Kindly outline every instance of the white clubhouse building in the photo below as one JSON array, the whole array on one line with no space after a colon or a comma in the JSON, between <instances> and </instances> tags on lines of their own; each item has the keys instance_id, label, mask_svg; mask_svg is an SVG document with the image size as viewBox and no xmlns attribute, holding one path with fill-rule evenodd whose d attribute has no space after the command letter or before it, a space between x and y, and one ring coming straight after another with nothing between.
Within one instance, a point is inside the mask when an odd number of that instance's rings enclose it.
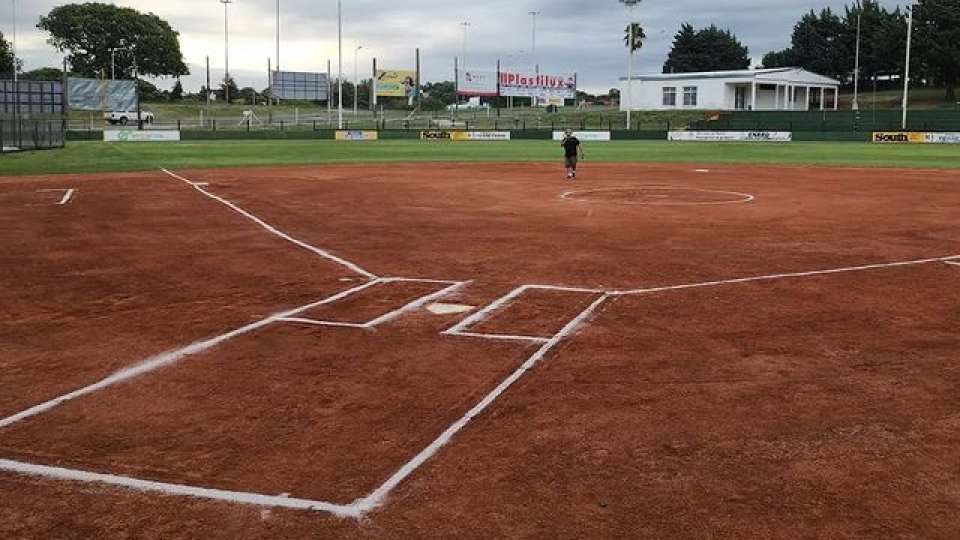
<instances>
[{"instance_id":1,"label":"white clubhouse building","mask_svg":"<svg viewBox=\"0 0 960 540\"><path fill-rule=\"evenodd\" d=\"M725 71L666 74L635 75L629 85L626 77L621 78L620 110L671 110L694 109L721 110L836 110L840 82L799 68L774 68Z\"/></svg>"}]
</instances>

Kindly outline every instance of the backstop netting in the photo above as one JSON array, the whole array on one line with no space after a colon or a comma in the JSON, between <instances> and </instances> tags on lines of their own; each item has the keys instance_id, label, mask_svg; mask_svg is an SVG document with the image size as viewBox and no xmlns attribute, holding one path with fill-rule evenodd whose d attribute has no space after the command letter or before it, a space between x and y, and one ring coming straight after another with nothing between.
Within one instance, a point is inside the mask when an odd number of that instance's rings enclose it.
<instances>
[{"instance_id":1,"label":"backstop netting","mask_svg":"<svg viewBox=\"0 0 960 540\"><path fill-rule=\"evenodd\" d=\"M60 82L22 80L15 82L11 80L0 80L0 151L4 152L64 147L65 141L64 92Z\"/></svg>"}]
</instances>

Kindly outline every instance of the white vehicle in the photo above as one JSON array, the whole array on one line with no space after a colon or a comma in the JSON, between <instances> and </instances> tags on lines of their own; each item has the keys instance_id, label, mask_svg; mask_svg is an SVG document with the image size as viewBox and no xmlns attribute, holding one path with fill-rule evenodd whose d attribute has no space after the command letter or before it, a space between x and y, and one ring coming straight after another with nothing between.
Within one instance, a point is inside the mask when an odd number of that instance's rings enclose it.
<instances>
[{"instance_id":1,"label":"white vehicle","mask_svg":"<svg viewBox=\"0 0 960 540\"><path fill-rule=\"evenodd\" d=\"M112 125L120 124L125 125L131 122L137 122L137 111L112 111L104 113L105 120ZM147 111L140 111L140 117L144 123L149 124L154 122L154 113Z\"/></svg>"},{"instance_id":2,"label":"white vehicle","mask_svg":"<svg viewBox=\"0 0 960 540\"><path fill-rule=\"evenodd\" d=\"M481 102L479 97L471 97L467 102L458 104L450 105L446 106L448 111L463 110L489 110L491 105Z\"/></svg>"}]
</instances>

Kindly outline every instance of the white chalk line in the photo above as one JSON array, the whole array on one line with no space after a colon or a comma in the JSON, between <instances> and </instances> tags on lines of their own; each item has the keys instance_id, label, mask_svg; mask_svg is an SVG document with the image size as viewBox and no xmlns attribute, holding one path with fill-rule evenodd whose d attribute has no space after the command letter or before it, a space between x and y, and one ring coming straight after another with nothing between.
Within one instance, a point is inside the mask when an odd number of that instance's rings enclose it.
<instances>
[{"instance_id":1,"label":"white chalk line","mask_svg":"<svg viewBox=\"0 0 960 540\"><path fill-rule=\"evenodd\" d=\"M238 336L249 333L274 323L281 319L294 316L310 309L339 300L357 292L377 284L378 280L374 280L323 299L303 306L272 315L255 322L236 329L150 358L140 363L117 372L95 383L52 399L0 420L0 429L50 410L64 403L137 377L178 361L186 357L200 353Z\"/></svg>"},{"instance_id":2,"label":"white chalk line","mask_svg":"<svg viewBox=\"0 0 960 540\"><path fill-rule=\"evenodd\" d=\"M714 205L745 204L756 200L756 196L751 194L732 191L679 186L667 186L661 185L653 186L646 185L642 186L608 188L602 188L580 191L568 191L561 194L560 198L573 201L585 201L585 199L576 199L575 195L606 192L632 190L654 189L677 190L690 190L713 194L734 195L742 198L738 200L720 201L686 202L648 202L608 201L612 204L649 206L691 206Z\"/></svg>"},{"instance_id":3,"label":"white chalk line","mask_svg":"<svg viewBox=\"0 0 960 540\"><path fill-rule=\"evenodd\" d=\"M498 334L477 333L461 331L462 332L450 333L444 332L448 335L493 340L517 341L536 342L542 343L549 341L550 338L524 335Z\"/></svg>"},{"instance_id":4,"label":"white chalk line","mask_svg":"<svg viewBox=\"0 0 960 540\"><path fill-rule=\"evenodd\" d=\"M374 328L389 321L393 320L403 314L412 312L417 310L433 300L441 298L464 287L468 282L455 282L447 287L428 295L421 297L410 302L400 308L380 316L364 324L366 328Z\"/></svg>"},{"instance_id":5,"label":"white chalk line","mask_svg":"<svg viewBox=\"0 0 960 540\"><path fill-rule=\"evenodd\" d=\"M9 460L0 459L0 470L15 473L78 482L107 484L124 487L139 491L159 492L164 494L203 498L242 504L328 512L341 517L359 517L362 513L353 505L341 505L320 501L280 496L273 496L254 493L222 490L146 480L132 477L97 473L73 469L46 466Z\"/></svg>"},{"instance_id":6,"label":"white chalk line","mask_svg":"<svg viewBox=\"0 0 960 540\"><path fill-rule=\"evenodd\" d=\"M943 262L948 265L960 267L960 262L956 262L952 260L944 260Z\"/></svg>"},{"instance_id":7,"label":"white chalk line","mask_svg":"<svg viewBox=\"0 0 960 540\"><path fill-rule=\"evenodd\" d=\"M347 260L337 256L325 250L312 245L291 236L283 232L233 203L211 192L207 191L204 187L166 169L161 167L162 172L189 185L205 196L223 204L252 221L270 233L298 246L349 269L354 272L371 279L379 277L374 274Z\"/></svg>"},{"instance_id":8,"label":"white chalk line","mask_svg":"<svg viewBox=\"0 0 960 540\"><path fill-rule=\"evenodd\" d=\"M751 282L764 281L845 273L900 267L914 266L939 262L946 262L960 258L960 254L951 256L930 258L855 266L800 272L774 274L685 284L619 291L613 291L608 294L615 296L621 296L645 294L667 291L689 289Z\"/></svg>"},{"instance_id":9,"label":"white chalk line","mask_svg":"<svg viewBox=\"0 0 960 540\"><path fill-rule=\"evenodd\" d=\"M45 189L37 190L38 193L60 192L64 193L60 201L53 205L63 205L68 204L71 199L77 190L78 189L72 188L53 188L51 189Z\"/></svg>"},{"instance_id":10,"label":"white chalk line","mask_svg":"<svg viewBox=\"0 0 960 540\"><path fill-rule=\"evenodd\" d=\"M362 515L378 507L392 490L434 455L473 419L480 414L511 386L538 363L546 354L565 338L575 331L579 325L591 315L599 305L610 296L604 294L585 309L545 343L516 370L441 434L429 445L404 465L385 482L365 498L358 500L354 505Z\"/></svg>"},{"instance_id":11,"label":"white chalk line","mask_svg":"<svg viewBox=\"0 0 960 540\"><path fill-rule=\"evenodd\" d=\"M321 320L297 317L285 317L276 320L283 322L298 324L303 324L316 326L339 327L356 328L360 329L365 328L365 323L356 323L336 321Z\"/></svg>"}]
</instances>

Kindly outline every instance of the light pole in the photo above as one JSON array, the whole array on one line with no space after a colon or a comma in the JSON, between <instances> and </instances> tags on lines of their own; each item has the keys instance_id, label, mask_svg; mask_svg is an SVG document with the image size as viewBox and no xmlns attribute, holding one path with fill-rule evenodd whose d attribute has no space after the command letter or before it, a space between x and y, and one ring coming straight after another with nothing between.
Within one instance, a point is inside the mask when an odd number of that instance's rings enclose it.
<instances>
[{"instance_id":1,"label":"light pole","mask_svg":"<svg viewBox=\"0 0 960 540\"><path fill-rule=\"evenodd\" d=\"M15 86L18 81L17 51L17 0L12 0L12 40L11 44L13 59L13 79Z\"/></svg>"},{"instance_id":2,"label":"light pole","mask_svg":"<svg viewBox=\"0 0 960 540\"><path fill-rule=\"evenodd\" d=\"M461 56L462 62L462 67L466 68L468 64L466 59L467 41L467 31L470 26L470 22L464 21L460 23L463 32L462 45L462 52Z\"/></svg>"},{"instance_id":3,"label":"light pole","mask_svg":"<svg viewBox=\"0 0 960 540\"><path fill-rule=\"evenodd\" d=\"M852 110L858 110L859 106L858 99L860 66L860 51L861 27L862 5L861 6L857 16L856 45L854 79L854 93L852 105Z\"/></svg>"},{"instance_id":4,"label":"light pole","mask_svg":"<svg viewBox=\"0 0 960 540\"><path fill-rule=\"evenodd\" d=\"M527 13L532 16L531 50L534 55L536 52L536 19L540 12L538 11L531 11Z\"/></svg>"},{"instance_id":5,"label":"light pole","mask_svg":"<svg viewBox=\"0 0 960 540\"><path fill-rule=\"evenodd\" d=\"M225 52L225 65L224 88L224 100L226 104L230 104L229 83L230 78L229 65L229 44L228 21L228 5L234 0L219 0L224 6L224 30Z\"/></svg>"},{"instance_id":6,"label":"light pole","mask_svg":"<svg viewBox=\"0 0 960 540\"><path fill-rule=\"evenodd\" d=\"M911 43L912 39L913 13L915 6L912 0L907 7L908 13L905 63L904 80L902 106L902 116L901 129L906 130L907 126L907 113L910 69Z\"/></svg>"},{"instance_id":7,"label":"light pole","mask_svg":"<svg viewBox=\"0 0 960 540\"><path fill-rule=\"evenodd\" d=\"M111 48L111 80L115 80L115 54L116 50L115 48Z\"/></svg>"},{"instance_id":8,"label":"light pole","mask_svg":"<svg viewBox=\"0 0 960 540\"><path fill-rule=\"evenodd\" d=\"M342 130L344 125L343 118L343 86L342 82L343 74L342 34L342 1L338 0L337 5L338 33L338 129Z\"/></svg>"},{"instance_id":9,"label":"light pole","mask_svg":"<svg viewBox=\"0 0 960 540\"><path fill-rule=\"evenodd\" d=\"M280 0L276 0L276 70L279 71L280 69Z\"/></svg>"},{"instance_id":10,"label":"light pole","mask_svg":"<svg viewBox=\"0 0 960 540\"><path fill-rule=\"evenodd\" d=\"M361 45L357 45L355 49L354 77L353 102L353 116L356 117L358 113L358 90L359 86L358 75L358 57L359 51L364 47Z\"/></svg>"},{"instance_id":11,"label":"light pole","mask_svg":"<svg viewBox=\"0 0 960 540\"><path fill-rule=\"evenodd\" d=\"M639 0L620 0L620 2L628 6L630 15L628 38L627 83L627 89L626 126L629 131L631 124L632 98L633 52L634 31L633 16L633 7L641 1Z\"/></svg>"}]
</instances>

